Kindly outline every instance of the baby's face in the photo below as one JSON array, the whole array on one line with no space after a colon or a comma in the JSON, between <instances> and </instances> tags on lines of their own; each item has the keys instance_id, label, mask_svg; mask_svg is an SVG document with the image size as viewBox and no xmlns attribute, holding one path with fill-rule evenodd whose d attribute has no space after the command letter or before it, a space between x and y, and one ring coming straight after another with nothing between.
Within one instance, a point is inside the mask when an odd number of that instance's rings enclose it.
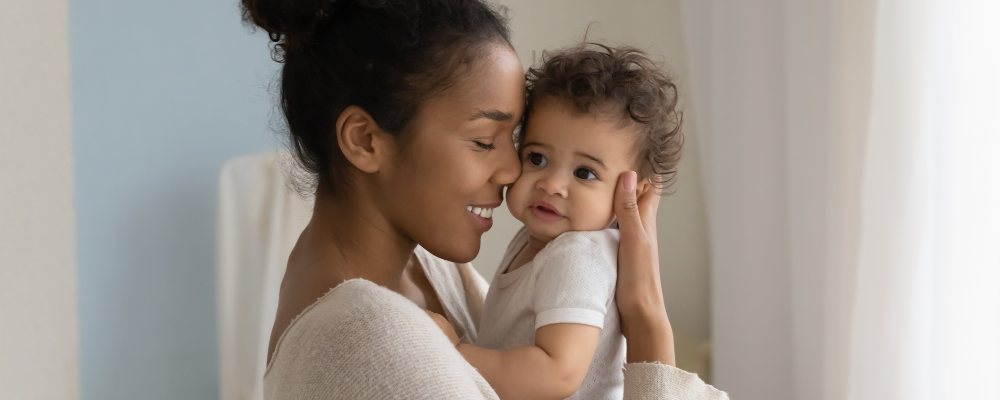
<instances>
[{"instance_id":1,"label":"baby's face","mask_svg":"<svg viewBox=\"0 0 1000 400\"><path fill-rule=\"evenodd\" d=\"M607 228L614 220L613 203L615 188L620 174L633 169L633 155L634 133L615 122L589 114L576 113L569 104L561 100L548 99L536 105L524 131L526 135L519 152L523 170L519 178L507 191L507 204L513 216L522 221L536 238L548 241L567 231L593 231Z\"/></svg>"}]
</instances>

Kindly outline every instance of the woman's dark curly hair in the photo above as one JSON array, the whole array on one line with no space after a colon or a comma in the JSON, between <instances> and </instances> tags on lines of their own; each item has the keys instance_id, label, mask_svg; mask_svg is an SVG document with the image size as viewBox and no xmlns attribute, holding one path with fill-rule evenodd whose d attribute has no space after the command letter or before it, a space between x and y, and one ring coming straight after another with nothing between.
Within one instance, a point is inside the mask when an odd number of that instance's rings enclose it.
<instances>
[{"instance_id":1,"label":"woman's dark curly hair","mask_svg":"<svg viewBox=\"0 0 1000 400\"><path fill-rule=\"evenodd\" d=\"M681 130L682 113L676 109L678 98L677 87L643 51L629 47L613 47L592 43L585 43L554 52L543 52L542 66L527 70L527 104L521 127L526 127L534 107L548 98L567 100L579 113L598 113L619 119L623 126L631 126L638 137L635 148L637 174L639 179L648 179L657 190L663 190L673 184L683 142ZM518 143L523 143L525 132L518 134Z\"/></svg>"},{"instance_id":2,"label":"woman's dark curly hair","mask_svg":"<svg viewBox=\"0 0 1000 400\"><path fill-rule=\"evenodd\" d=\"M340 193L347 182L344 178L352 167L339 148L335 134L335 124L342 111L353 104L367 111L382 130L397 136L405 133L424 101L449 87L456 80L452 73L461 65L479 59L489 44L511 45L505 15L481 0L241 0L244 23L264 29L275 44L272 58L284 63L280 80L280 101L287 125L291 148L301 166L313 176L317 191Z\"/></svg>"}]
</instances>

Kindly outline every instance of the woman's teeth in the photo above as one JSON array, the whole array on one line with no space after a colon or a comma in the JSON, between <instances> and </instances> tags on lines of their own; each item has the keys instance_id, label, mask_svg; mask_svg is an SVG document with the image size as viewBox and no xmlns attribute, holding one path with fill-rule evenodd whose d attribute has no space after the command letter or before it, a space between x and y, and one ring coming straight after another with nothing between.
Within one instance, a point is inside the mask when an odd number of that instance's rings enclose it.
<instances>
[{"instance_id":1,"label":"woman's teeth","mask_svg":"<svg viewBox=\"0 0 1000 400\"><path fill-rule=\"evenodd\" d=\"M487 219L491 218L493 213L494 208L483 208L477 207L467 206L467 210L475 214Z\"/></svg>"}]
</instances>

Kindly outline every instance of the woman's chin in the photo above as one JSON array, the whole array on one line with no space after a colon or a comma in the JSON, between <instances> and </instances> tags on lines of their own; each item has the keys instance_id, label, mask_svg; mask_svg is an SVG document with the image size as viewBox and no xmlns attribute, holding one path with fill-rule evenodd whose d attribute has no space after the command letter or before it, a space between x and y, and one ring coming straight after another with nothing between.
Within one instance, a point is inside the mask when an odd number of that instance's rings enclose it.
<instances>
[{"instance_id":1,"label":"woman's chin","mask_svg":"<svg viewBox=\"0 0 1000 400\"><path fill-rule=\"evenodd\" d=\"M430 253L441 259L457 263L467 263L476 258L480 250L479 236L477 234L475 243L459 244L453 243L443 246L436 246L432 244L428 244L423 246Z\"/></svg>"}]
</instances>

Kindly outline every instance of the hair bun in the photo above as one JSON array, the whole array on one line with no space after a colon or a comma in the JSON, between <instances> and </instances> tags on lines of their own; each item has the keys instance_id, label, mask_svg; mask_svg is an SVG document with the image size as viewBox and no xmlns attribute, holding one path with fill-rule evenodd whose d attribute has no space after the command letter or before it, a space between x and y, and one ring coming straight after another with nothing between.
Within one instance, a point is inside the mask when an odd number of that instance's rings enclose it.
<instances>
[{"instance_id":1,"label":"hair bun","mask_svg":"<svg viewBox=\"0 0 1000 400\"><path fill-rule=\"evenodd\" d=\"M309 40L321 23L329 18L335 4L347 0L241 0L242 17L245 24L254 25L266 31L273 42L277 42L281 52L286 53L293 51Z\"/></svg>"}]
</instances>

